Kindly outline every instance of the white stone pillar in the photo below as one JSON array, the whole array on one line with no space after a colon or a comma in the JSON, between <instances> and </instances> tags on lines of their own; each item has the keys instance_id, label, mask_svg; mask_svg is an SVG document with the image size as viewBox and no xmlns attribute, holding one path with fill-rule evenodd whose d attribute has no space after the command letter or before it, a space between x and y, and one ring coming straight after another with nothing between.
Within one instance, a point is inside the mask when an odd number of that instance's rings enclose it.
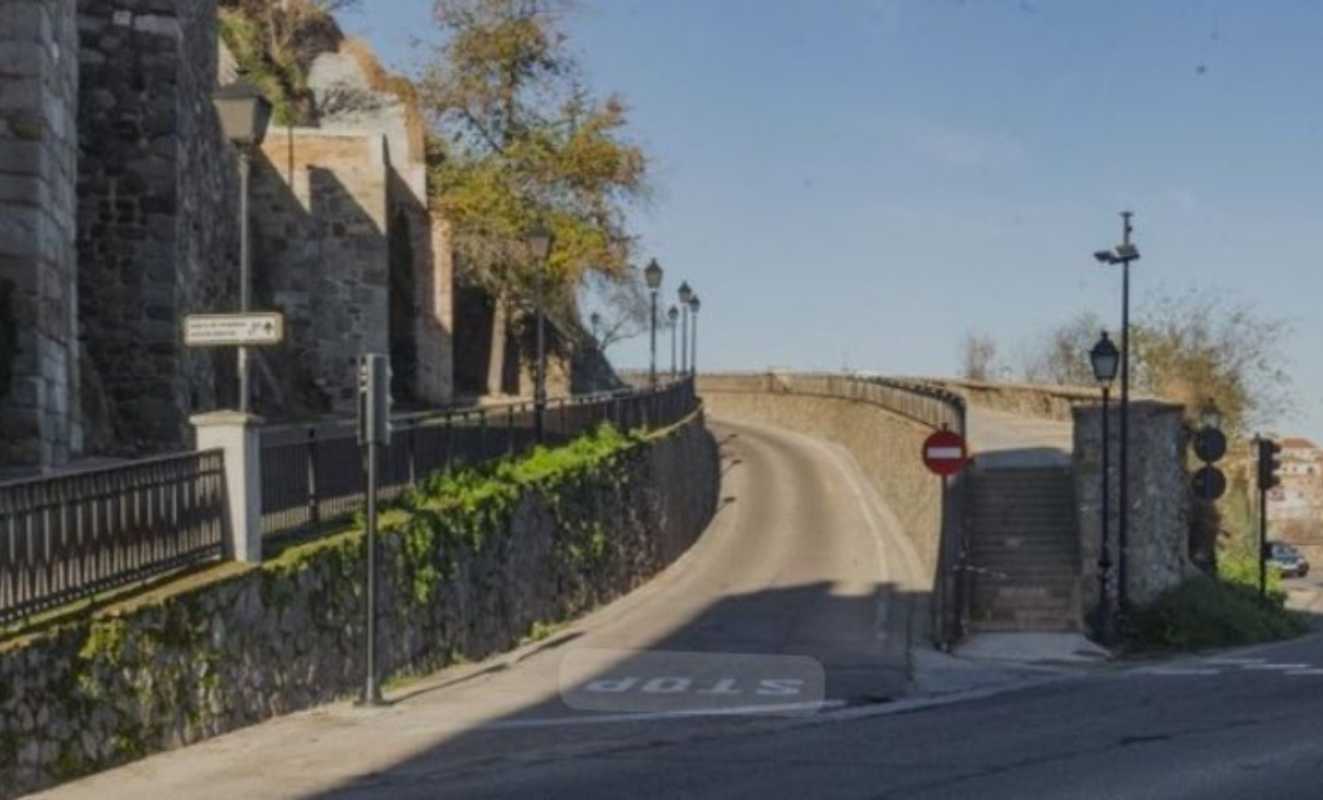
<instances>
[{"instance_id":1,"label":"white stone pillar","mask_svg":"<svg viewBox=\"0 0 1323 800\"><path fill-rule=\"evenodd\" d=\"M263 421L261 417L232 410L221 410L192 416L190 420L196 431L197 450L223 449L224 453L224 469L228 507L228 538L225 548L225 558L248 563L260 563L262 559L260 427Z\"/></svg>"}]
</instances>

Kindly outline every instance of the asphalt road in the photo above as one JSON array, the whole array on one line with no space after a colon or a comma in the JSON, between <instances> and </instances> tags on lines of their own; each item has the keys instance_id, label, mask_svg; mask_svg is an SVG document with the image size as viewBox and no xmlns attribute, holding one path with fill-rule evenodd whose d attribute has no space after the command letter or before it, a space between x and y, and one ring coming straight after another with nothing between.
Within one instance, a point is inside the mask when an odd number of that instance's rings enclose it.
<instances>
[{"instance_id":1,"label":"asphalt road","mask_svg":"<svg viewBox=\"0 0 1323 800\"><path fill-rule=\"evenodd\" d=\"M723 454L722 506L707 530L681 559L644 587L533 645L485 663L455 669L387 693L393 705L379 710L340 704L278 719L62 787L51 797L138 798L149 796L249 798L305 796L437 796L449 775L502 775L531 755L653 741L676 733L715 735L801 719L822 709L880 702L903 695L908 685L907 624L922 574L893 517L843 448L775 429L731 424L713 426Z\"/></svg>"}]
</instances>

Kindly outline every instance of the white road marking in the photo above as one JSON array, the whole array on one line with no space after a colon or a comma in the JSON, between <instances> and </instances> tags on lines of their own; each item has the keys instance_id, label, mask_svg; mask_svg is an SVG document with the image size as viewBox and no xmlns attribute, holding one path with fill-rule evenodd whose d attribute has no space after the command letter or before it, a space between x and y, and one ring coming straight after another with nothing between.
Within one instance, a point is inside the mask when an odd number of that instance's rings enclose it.
<instances>
[{"instance_id":1,"label":"white road marking","mask_svg":"<svg viewBox=\"0 0 1323 800\"><path fill-rule=\"evenodd\" d=\"M1260 664L1266 662L1265 658L1222 657L1221 657L1217 658L1204 659L1201 663L1213 665L1217 665L1238 666L1250 664Z\"/></svg>"},{"instance_id":2,"label":"white road marking","mask_svg":"<svg viewBox=\"0 0 1323 800\"><path fill-rule=\"evenodd\" d=\"M1280 671L1298 670L1310 668L1313 665L1300 663L1284 664L1268 663L1262 664L1247 664L1242 666L1242 669L1247 670Z\"/></svg>"},{"instance_id":3,"label":"white road marking","mask_svg":"<svg viewBox=\"0 0 1323 800\"><path fill-rule=\"evenodd\" d=\"M1208 675L1217 675L1223 672L1219 669L1184 668L1178 667L1151 667L1136 670L1137 674L1153 675L1158 676L1185 676Z\"/></svg>"},{"instance_id":4,"label":"white road marking","mask_svg":"<svg viewBox=\"0 0 1323 800\"><path fill-rule=\"evenodd\" d=\"M1291 676L1306 676L1323 675L1323 669L1315 668L1307 668L1309 669L1290 670L1283 673L1284 675Z\"/></svg>"},{"instance_id":5,"label":"white road marking","mask_svg":"<svg viewBox=\"0 0 1323 800\"><path fill-rule=\"evenodd\" d=\"M521 728L535 728L656 721L701 717L768 714L823 711L845 707L845 701L834 700L819 702L758 705L732 708L680 710L660 712L647 712L559 718L528 718L486 723L474 727L478 730Z\"/></svg>"}]
</instances>

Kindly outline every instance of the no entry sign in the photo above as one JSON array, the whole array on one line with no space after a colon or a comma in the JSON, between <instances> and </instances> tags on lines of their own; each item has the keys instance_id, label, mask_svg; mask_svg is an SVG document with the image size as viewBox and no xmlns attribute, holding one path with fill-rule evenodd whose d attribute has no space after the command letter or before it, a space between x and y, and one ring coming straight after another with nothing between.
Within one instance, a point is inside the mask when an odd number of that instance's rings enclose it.
<instances>
[{"instance_id":1,"label":"no entry sign","mask_svg":"<svg viewBox=\"0 0 1323 800\"><path fill-rule=\"evenodd\" d=\"M943 430L933 434L926 439L923 445L923 461L930 471L942 476L948 476L958 473L968 461L967 447L963 438L954 432Z\"/></svg>"}]
</instances>

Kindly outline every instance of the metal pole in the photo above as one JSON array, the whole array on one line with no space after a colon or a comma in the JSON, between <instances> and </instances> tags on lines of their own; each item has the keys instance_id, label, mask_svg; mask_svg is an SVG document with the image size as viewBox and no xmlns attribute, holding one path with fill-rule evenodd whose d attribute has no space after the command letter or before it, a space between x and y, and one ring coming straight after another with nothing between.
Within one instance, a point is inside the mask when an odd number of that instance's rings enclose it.
<instances>
[{"instance_id":1,"label":"metal pole","mask_svg":"<svg viewBox=\"0 0 1323 800\"><path fill-rule=\"evenodd\" d=\"M376 559L377 553L377 444L374 438L369 437L366 452L367 466L366 518L367 526L366 544L367 550L366 603L366 678L361 705L384 705L378 680L376 658L376 609L377 577Z\"/></svg>"},{"instance_id":2,"label":"metal pole","mask_svg":"<svg viewBox=\"0 0 1323 800\"><path fill-rule=\"evenodd\" d=\"M689 315L687 303L681 303L681 310L682 319L681 332L681 363L680 367L682 375L688 372L687 360L688 354L688 327L689 323L688 319Z\"/></svg>"},{"instance_id":3,"label":"metal pole","mask_svg":"<svg viewBox=\"0 0 1323 800\"><path fill-rule=\"evenodd\" d=\"M671 378L673 382L677 377L677 327L672 320L671 327Z\"/></svg>"},{"instance_id":4,"label":"metal pole","mask_svg":"<svg viewBox=\"0 0 1323 800\"><path fill-rule=\"evenodd\" d=\"M691 373L696 376L696 360L698 312L695 310L692 315L692 322L693 330L690 338L691 354L689 365Z\"/></svg>"},{"instance_id":5,"label":"metal pole","mask_svg":"<svg viewBox=\"0 0 1323 800\"><path fill-rule=\"evenodd\" d=\"M1262 466L1264 462L1263 453L1263 440L1256 440L1258 451L1258 457L1260 478L1259 483L1259 550L1258 556L1259 568L1259 592L1261 600L1266 599L1266 561L1267 495L1268 491L1262 478L1265 471Z\"/></svg>"},{"instance_id":6,"label":"metal pole","mask_svg":"<svg viewBox=\"0 0 1323 800\"><path fill-rule=\"evenodd\" d=\"M1099 572L1099 634L1103 644L1109 644L1112 640L1112 620L1109 606L1108 587L1108 578L1111 565L1109 550L1109 454L1110 450L1109 399L1109 387L1102 386L1102 451L1101 540L1098 564Z\"/></svg>"},{"instance_id":7,"label":"metal pole","mask_svg":"<svg viewBox=\"0 0 1323 800\"><path fill-rule=\"evenodd\" d=\"M650 388L655 390L657 385L656 362L656 338L657 316L657 289L651 289L650 348Z\"/></svg>"},{"instance_id":8,"label":"metal pole","mask_svg":"<svg viewBox=\"0 0 1323 800\"><path fill-rule=\"evenodd\" d=\"M250 254L248 205L250 166L251 155L248 148L244 146L239 148L240 194L240 311L247 313L250 309ZM239 411L248 413L250 406L250 385L248 347L240 346L238 350L239 394Z\"/></svg>"},{"instance_id":9,"label":"metal pole","mask_svg":"<svg viewBox=\"0 0 1323 800\"><path fill-rule=\"evenodd\" d=\"M545 263L539 267L537 286L537 345L535 389L535 436L537 443L542 444L544 440L544 420L546 400L546 379L544 319Z\"/></svg>"},{"instance_id":10,"label":"metal pole","mask_svg":"<svg viewBox=\"0 0 1323 800\"><path fill-rule=\"evenodd\" d=\"M1129 325L1130 259L1124 259L1123 266L1122 370L1120 433L1119 494L1120 508L1118 534L1118 610L1124 614L1127 607L1128 487L1129 367L1130 354L1128 337ZM1132 231L1131 220L1132 212L1122 212L1123 222L1123 244L1129 245Z\"/></svg>"}]
</instances>

